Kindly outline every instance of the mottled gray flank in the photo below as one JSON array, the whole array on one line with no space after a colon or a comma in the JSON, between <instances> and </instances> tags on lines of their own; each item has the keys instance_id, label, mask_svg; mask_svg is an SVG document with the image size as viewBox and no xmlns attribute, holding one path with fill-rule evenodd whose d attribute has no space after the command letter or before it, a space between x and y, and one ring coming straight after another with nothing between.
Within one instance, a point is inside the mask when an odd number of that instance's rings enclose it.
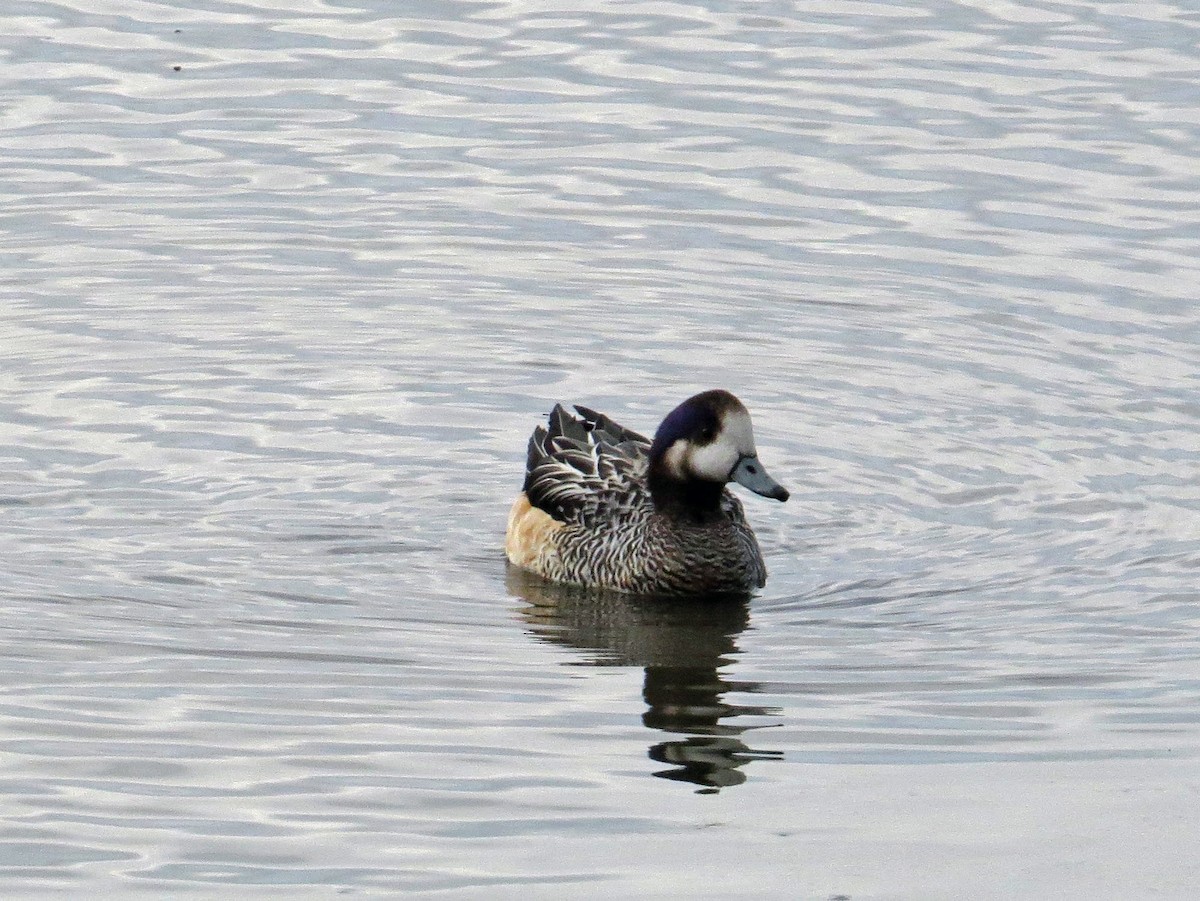
<instances>
[{"instance_id":1,"label":"mottled gray flank","mask_svg":"<svg viewBox=\"0 0 1200 901\"><path fill-rule=\"evenodd\" d=\"M730 495L723 505L723 516L713 522L688 523L654 510L647 497L636 509L594 525L571 524L559 532L554 555L549 556L542 574L552 579L611 588L640 594L699 595L719 593L745 593L766 583L766 568L757 542L743 515L741 503Z\"/></svg>"}]
</instances>

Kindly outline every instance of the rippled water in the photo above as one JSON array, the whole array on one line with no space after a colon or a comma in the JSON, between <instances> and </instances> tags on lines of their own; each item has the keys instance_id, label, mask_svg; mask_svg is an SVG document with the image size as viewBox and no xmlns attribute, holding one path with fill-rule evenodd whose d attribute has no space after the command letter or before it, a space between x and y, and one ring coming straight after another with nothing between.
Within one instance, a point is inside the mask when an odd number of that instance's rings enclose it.
<instances>
[{"instance_id":1,"label":"rippled water","mask_svg":"<svg viewBox=\"0 0 1200 901\"><path fill-rule=\"evenodd\" d=\"M1200 678L1200 265L1200 20L1190 3L610 3L591 10L544 2L32 2L9 14L0 50L0 348L0 599L0 877L5 893L310 897L426 891L489 897L1191 898L1199 894ZM587 403L643 431L694 389L734 389L753 410L762 456L794 500L746 502L772 572L766 591L746 604L686 605L581 596L507 572L499 549L529 430L555 401Z\"/></svg>"}]
</instances>

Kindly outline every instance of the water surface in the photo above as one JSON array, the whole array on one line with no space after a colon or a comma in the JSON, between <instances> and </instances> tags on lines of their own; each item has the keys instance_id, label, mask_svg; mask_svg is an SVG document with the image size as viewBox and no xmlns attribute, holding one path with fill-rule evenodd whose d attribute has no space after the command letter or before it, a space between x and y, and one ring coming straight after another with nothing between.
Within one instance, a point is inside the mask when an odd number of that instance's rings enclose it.
<instances>
[{"instance_id":1,"label":"water surface","mask_svg":"<svg viewBox=\"0 0 1200 901\"><path fill-rule=\"evenodd\" d=\"M31 2L6 20L0 136L0 561L0 873L5 895L316 897L432 892L477 897L1195 898L1200 737L1200 410L1198 20L1184 3L613 3L595 11L546 3ZM763 459L793 494L787 505L745 500L772 573L765 591L745 603L685 605L587 597L506 572L499 545L530 430L555 401L586 403L643 432L688 393L721 385L750 406Z\"/></svg>"}]
</instances>

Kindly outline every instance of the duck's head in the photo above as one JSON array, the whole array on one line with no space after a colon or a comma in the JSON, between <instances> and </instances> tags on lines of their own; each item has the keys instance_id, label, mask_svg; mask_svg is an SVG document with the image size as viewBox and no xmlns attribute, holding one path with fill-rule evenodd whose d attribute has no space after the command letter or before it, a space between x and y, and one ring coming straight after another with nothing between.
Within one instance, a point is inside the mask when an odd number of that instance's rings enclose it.
<instances>
[{"instance_id":1,"label":"duck's head","mask_svg":"<svg viewBox=\"0 0 1200 901\"><path fill-rule=\"evenodd\" d=\"M650 484L657 503L680 501L689 506L715 506L726 483L734 481L760 495L782 501L788 500L789 492L771 477L758 460L749 413L735 396L725 390L711 390L693 396L676 407L663 421L656 433L650 452Z\"/></svg>"}]
</instances>

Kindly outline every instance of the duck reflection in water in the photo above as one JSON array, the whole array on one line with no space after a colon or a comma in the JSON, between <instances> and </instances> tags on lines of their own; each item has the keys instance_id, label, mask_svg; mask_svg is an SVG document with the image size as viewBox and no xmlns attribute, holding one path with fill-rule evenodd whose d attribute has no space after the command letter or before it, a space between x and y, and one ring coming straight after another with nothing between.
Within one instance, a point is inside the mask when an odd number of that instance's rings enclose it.
<instances>
[{"instance_id":1,"label":"duck reflection in water","mask_svg":"<svg viewBox=\"0 0 1200 901\"><path fill-rule=\"evenodd\" d=\"M765 724L733 724L734 718L778 715L776 708L730 704L722 699L727 692L752 693L761 690L758 682L724 680L718 671L737 657L736 638L749 624L749 598L666 599L641 597L547 582L532 574L510 566L507 579L508 591L532 605L521 611L533 634L544 641L601 653L588 662L597 666L644 666L643 698L647 706L641 720L651 729L687 737L659 742L649 748L649 757L672 767L655 773L657 777L698 784L705 793L740 784L747 778L741 769L751 760L780 759L783 752L752 750L739 736Z\"/></svg>"}]
</instances>

